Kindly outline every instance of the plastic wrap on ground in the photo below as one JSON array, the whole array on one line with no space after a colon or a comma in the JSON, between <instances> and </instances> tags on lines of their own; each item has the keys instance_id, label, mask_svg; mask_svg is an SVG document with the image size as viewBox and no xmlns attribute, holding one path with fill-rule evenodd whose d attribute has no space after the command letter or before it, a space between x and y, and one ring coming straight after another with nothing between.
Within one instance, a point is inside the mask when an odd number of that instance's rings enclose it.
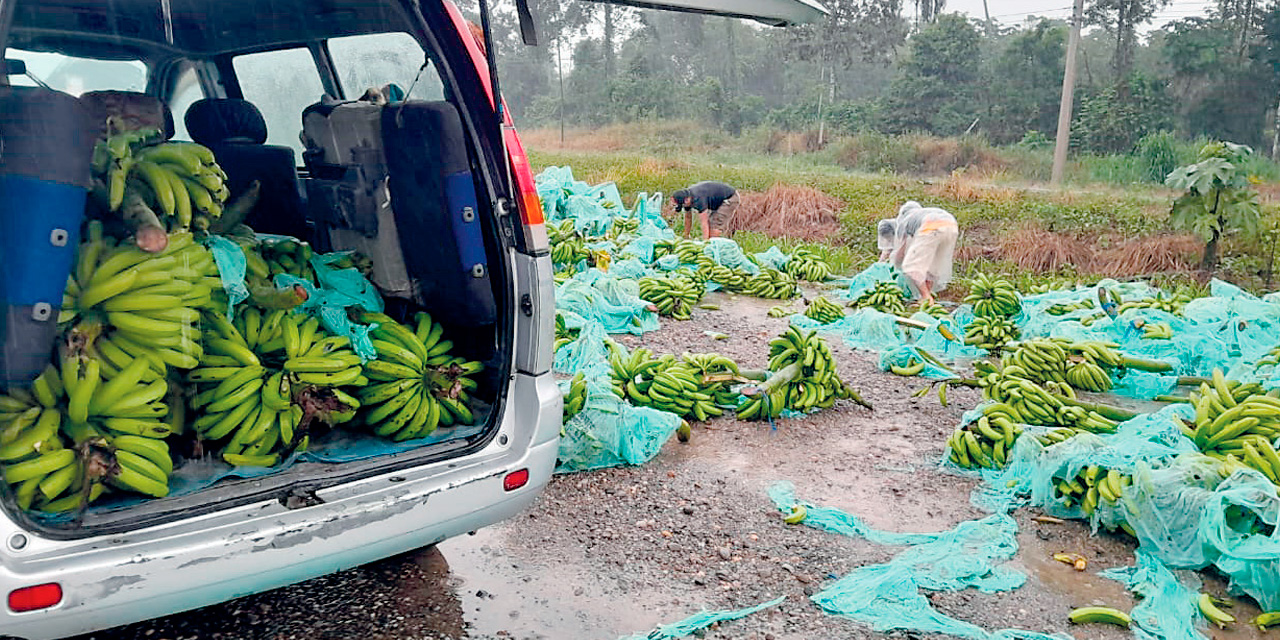
<instances>
[{"instance_id":1,"label":"plastic wrap on ground","mask_svg":"<svg viewBox=\"0 0 1280 640\"><path fill-rule=\"evenodd\" d=\"M583 317L600 322L608 333L629 333L637 335L656 330L660 327L656 312L649 310L650 304L638 297L638 286L635 280L617 277L593 268L577 274L556 288L556 308L572 311Z\"/></svg>"},{"instance_id":2,"label":"plastic wrap on ground","mask_svg":"<svg viewBox=\"0 0 1280 640\"><path fill-rule=\"evenodd\" d=\"M840 295L848 299L855 299L859 297L867 290L884 281L897 282L902 289L905 295L910 295L910 290L906 280L889 262L878 262L852 277L847 290Z\"/></svg>"},{"instance_id":3,"label":"plastic wrap on ground","mask_svg":"<svg viewBox=\"0 0 1280 640\"><path fill-rule=\"evenodd\" d=\"M746 609L719 611L703 611L676 623L661 625L646 634L637 634L620 638L620 640L674 640L687 637L716 623L739 619L785 602L786 596L782 597Z\"/></svg>"},{"instance_id":4,"label":"plastic wrap on ground","mask_svg":"<svg viewBox=\"0 0 1280 640\"><path fill-rule=\"evenodd\" d=\"M709 257L718 264L733 269L741 269L752 275L760 274L760 267L749 259L736 242L728 238L718 237L709 239L703 248L703 254Z\"/></svg>"},{"instance_id":5,"label":"plastic wrap on ground","mask_svg":"<svg viewBox=\"0 0 1280 640\"><path fill-rule=\"evenodd\" d=\"M815 330L839 334L846 345L852 348L877 352L896 348L904 344L904 338L895 317L870 308L863 308L848 314L836 322L824 324L801 314L791 315L790 324L800 330Z\"/></svg>"},{"instance_id":6,"label":"plastic wrap on ground","mask_svg":"<svg viewBox=\"0 0 1280 640\"><path fill-rule=\"evenodd\" d=\"M903 345L893 349L882 351L879 362L879 366L882 371L889 371L891 366L905 367L912 363L924 362L924 369L917 375L924 378L935 380L943 380L959 378L954 372L944 369L920 354L920 347L913 345Z\"/></svg>"},{"instance_id":7,"label":"plastic wrap on ground","mask_svg":"<svg viewBox=\"0 0 1280 640\"><path fill-rule=\"evenodd\" d=\"M811 599L826 611L868 625L877 632L899 630L941 634L977 640L1020 638L1043 640L1062 637L1017 630L989 632L977 626L945 615L934 608L922 591L952 591L975 588L985 593L997 593L1019 588L1025 581L1025 575L1004 565L1017 551L1017 525L1007 513L997 513L982 519L964 522L949 531L924 534L908 534L879 531L868 526L855 516L830 507L822 507L798 501L790 484L783 482L769 488L770 498L781 511L788 512L795 504L804 504L808 513L802 523L814 528L838 534L862 537L877 544L909 547L887 563L862 567L813 595Z\"/></svg>"},{"instance_id":8,"label":"plastic wrap on ground","mask_svg":"<svg viewBox=\"0 0 1280 640\"><path fill-rule=\"evenodd\" d=\"M1196 626L1195 621L1200 619L1197 600L1201 583L1198 577L1188 572L1175 573L1150 554L1139 550L1135 553L1136 567L1110 569L1100 572L1099 576L1123 583L1140 599L1130 613L1132 621L1131 628L1137 640L1209 640Z\"/></svg>"},{"instance_id":9,"label":"plastic wrap on ground","mask_svg":"<svg viewBox=\"0 0 1280 640\"><path fill-rule=\"evenodd\" d=\"M784 253L775 245L764 252L760 253L755 253L753 257L756 263L763 267L771 268L777 270L781 270L790 260L790 256Z\"/></svg>"}]
</instances>

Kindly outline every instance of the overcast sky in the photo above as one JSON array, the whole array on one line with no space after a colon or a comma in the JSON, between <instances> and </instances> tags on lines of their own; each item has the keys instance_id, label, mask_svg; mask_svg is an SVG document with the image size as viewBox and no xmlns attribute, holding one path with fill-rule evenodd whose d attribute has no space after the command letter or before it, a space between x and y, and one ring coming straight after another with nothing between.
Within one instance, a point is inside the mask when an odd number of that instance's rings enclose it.
<instances>
[{"instance_id":1,"label":"overcast sky","mask_svg":"<svg viewBox=\"0 0 1280 640\"><path fill-rule=\"evenodd\" d=\"M1010 24L1021 22L1031 15L1060 18L1069 18L1072 10L1072 0L986 0L992 18ZM1209 7L1215 3L1211 0L1172 0L1169 5L1158 14L1157 21L1147 28L1156 27L1170 20L1186 17L1204 15ZM964 12L979 18L984 16L983 0L947 0L945 11L957 11ZM914 2L905 2L909 13L913 13Z\"/></svg>"}]
</instances>

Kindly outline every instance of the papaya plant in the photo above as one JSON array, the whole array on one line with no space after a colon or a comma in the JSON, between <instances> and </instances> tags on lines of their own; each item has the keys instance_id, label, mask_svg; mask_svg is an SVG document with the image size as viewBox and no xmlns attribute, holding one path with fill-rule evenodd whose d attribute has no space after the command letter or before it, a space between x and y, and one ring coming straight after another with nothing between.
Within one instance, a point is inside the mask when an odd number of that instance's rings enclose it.
<instances>
[{"instance_id":1,"label":"papaya plant","mask_svg":"<svg viewBox=\"0 0 1280 640\"><path fill-rule=\"evenodd\" d=\"M1201 149L1196 163L1177 168L1168 175L1165 182L1168 187L1186 191L1173 204L1170 215L1173 227L1191 232L1206 242L1200 269L1210 272L1217 268L1219 257L1219 242L1228 233L1237 232L1247 237L1255 236L1258 230L1260 214L1258 195L1251 185L1244 163L1253 151L1249 147L1228 142L1211 142Z\"/></svg>"}]
</instances>

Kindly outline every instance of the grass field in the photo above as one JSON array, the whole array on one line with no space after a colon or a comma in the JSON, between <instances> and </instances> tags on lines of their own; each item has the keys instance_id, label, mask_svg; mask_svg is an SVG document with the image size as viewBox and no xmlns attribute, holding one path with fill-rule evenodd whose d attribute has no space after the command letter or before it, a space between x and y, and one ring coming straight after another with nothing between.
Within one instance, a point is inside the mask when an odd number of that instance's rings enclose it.
<instances>
[{"instance_id":1,"label":"grass field","mask_svg":"<svg viewBox=\"0 0 1280 640\"><path fill-rule=\"evenodd\" d=\"M877 259L874 231L877 220L894 216L901 203L912 199L953 212L962 228L956 271L963 274L979 269L998 271L1030 281L1083 281L1103 276L1122 278L1155 277L1170 283L1189 285L1206 278L1190 271L1198 259L1196 242L1188 238L1169 238L1168 211L1176 193L1154 183L1119 186L1104 180L1054 190L1032 181L1014 180L1008 170L980 171L961 170L936 176L850 170L840 165L831 149L788 155L752 151L746 142L675 125L666 128L616 127L593 133L571 132L565 144L559 143L558 132L534 131L524 136L535 171L551 166L570 166L576 178L589 183L615 182L629 204L638 193L670 192L703 179L723 180L747 192L763 192L776 184L810 186L844 202L838 231L820 244L838 272L852 273ZM1268 247L1257 239L1227 239L1222 273L1216 274L1255 290L1263 288ZM740 231L734 237L749 251L762 251L775 243L786 251L802 243L796 240ZM1263 184L1264 211L1274 218L1273 190ZM955 154L954 148L944 145L940 153ZM1113 167L1119 173L1133 168Z\"/></svg>"}]
</instances>

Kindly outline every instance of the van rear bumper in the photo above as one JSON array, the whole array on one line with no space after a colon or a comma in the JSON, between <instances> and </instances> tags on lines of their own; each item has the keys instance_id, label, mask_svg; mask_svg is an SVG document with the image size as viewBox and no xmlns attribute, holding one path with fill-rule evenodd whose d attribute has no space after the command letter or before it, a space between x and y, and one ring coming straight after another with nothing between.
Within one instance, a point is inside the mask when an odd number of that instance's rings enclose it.
<instances>
[{"instance_id":1,"label":"van rear bumper","mask_svg":"<svg viewBox=\"0 0 1280 640\"><path fill-rule=\"evenodd\" d=\"M60 638L176 613L299 582L429 545L509 518L528 506L548 482L557 457L558 438L538 438L544 420L559 420L560 396L549 376L517 377L517 406L528 409L520 420L509 414L508 421L521 423L522 442L500 446L497 442L472 456L342 485L317 493L323 504L290 510L272 499L207 516L126 534L62 543L24 534L29 542L24 551L10 549L14 524L0 515L0 519L0 637L14 636L28 640ZM62 603L41 611L14 614L4 603L13 588L58 582L64 593ZM529 484L513 491L503 490L504 476L519 469L529 469ZM538 397L538 404L518 403L519 395Z\"/></svg>"}]
</instances>

